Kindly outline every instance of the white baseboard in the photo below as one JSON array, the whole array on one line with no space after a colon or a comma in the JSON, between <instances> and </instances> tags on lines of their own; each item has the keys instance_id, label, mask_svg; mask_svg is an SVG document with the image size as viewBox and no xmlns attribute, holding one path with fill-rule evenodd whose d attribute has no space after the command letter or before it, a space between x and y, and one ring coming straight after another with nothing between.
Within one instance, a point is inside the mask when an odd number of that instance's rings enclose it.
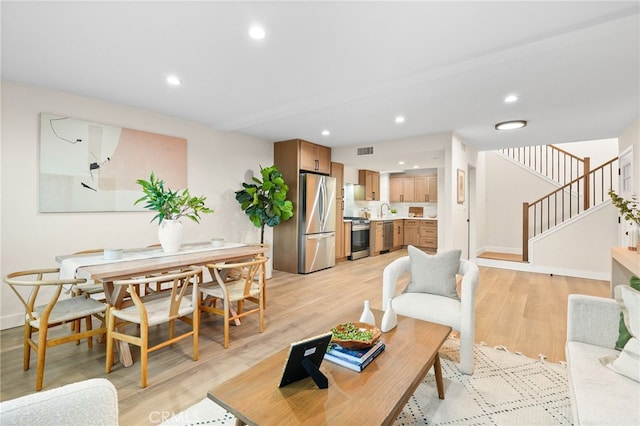
<instances>
[{"instance_id":1,"label":"white baseboard","mask_svg":"<svg viewBox=\"0 0 640 426\"><path fill-rule=\"evenodd\" d=\"M514 262L481 258L474 259L478 266L482 266L513 270L528 272L549 274L587 279L610 281L611 277L610 273L595 272L589 271L542 266L538 266L525 262Z\"/></svg>"}]
</instances>

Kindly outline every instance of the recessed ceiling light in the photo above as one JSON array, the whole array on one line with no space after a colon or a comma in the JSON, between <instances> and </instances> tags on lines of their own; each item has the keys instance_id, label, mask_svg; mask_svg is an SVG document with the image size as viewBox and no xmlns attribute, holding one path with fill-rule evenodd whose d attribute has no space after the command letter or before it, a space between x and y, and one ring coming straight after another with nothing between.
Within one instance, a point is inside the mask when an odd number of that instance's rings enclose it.
<instances>
[{"instance_id":1,"label":"recessed ceiling light","mask_svg":"<svg viewBox=\"0 0 640 426\"><path fill-rule=\"evenodd\" d=\"M418 169L419 167L419 165L414 165L413 167L414 169Z\"/></svg>"},{"instance_id":2,"label":"recessed ceiling light","mask_svg":"<svg viewBox=\"0 0 640 426\"><path fill-rule=\"evenodd\" d=\"M176 86L178 86L182 84L182 82L178 77L174 75L171 75L166 78L166 82L171 85Z\"/></svg>"},{"instance_id":3,"label":"recessed ceiling light","mask_svg":"<svg viewBox=\"0 0 640 426\"><path fill-rule=\"evenodd\" d=\"M330 135L330 131L328 130L323 130L322 133L323 136L328 136Z\"/></svg>"},{"instance_id":4,"label":"recessed ceiling light","mask_svg":"<svg viewBox=\"0 0 640 426\"><path fill-rule=\"evenodd\" d=\"M495 125L495 129L498 130L509 130L522 128L527 126L527 121L525 120L511 120L513 121L509 121L498 123Z\"/></svg>"},{"instance_id":5,"label":"recessed ceiling light","mask_svg":"<svg viewBox=\"0 0 640 426\"><path fill-rule=\"evenodd\" d=\"M518 100L518 96L512 94L507 96L506 96L504 100L505 103L513 103L517 101Z\"/></svg>"},{"instance_id":6,"label":"recessed ceiling light","mask_svg":"<svg viewBox=\"0 0 640 426\"><path fill-rule=\"evenodd\" d=\"M401 116L397 116L395 119L395 123L400 124L405 122L405 117Z\"/></svg>"},{"instance_id":7,"label":"recessed ceiling light","mask_svg":"<svg viewBox=\"0 0 640 426\"><path fill-rule=\"evenodd\" d=\"M398 163L399 165L403 165L406 163L403 161L399 161Z\"/></svg>"},{"instance_id":8,"label":"recessed ceiling light","mask_svg":"<svg viewBox=\"0 0 640 426\"><path fill-rule=\"evenodd\" d=\"M259 39L264 39L266 35L265 31L262 27L256 26L249 28L249 35L254 39L261 40Z\"/></svg>"}]
</instances>

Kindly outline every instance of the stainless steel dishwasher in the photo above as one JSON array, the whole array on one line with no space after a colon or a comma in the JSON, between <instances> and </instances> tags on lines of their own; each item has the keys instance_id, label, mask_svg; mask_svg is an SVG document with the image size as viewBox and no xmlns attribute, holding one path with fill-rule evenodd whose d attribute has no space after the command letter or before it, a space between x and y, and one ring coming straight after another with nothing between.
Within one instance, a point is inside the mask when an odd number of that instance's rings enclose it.
<instances>
[{"instance_id":1,"label":"stainless steel dishwasher","mask_svg":"<svg viewBox=\"0 0 640 426\"><path fill-rule=\"evenodd\" d=\"M394 232L393 225L393 221L383 221L383 241L382 245L381 252L388 252L392 248L393 244L393 236Z\"/></svg>"}]
</instances>

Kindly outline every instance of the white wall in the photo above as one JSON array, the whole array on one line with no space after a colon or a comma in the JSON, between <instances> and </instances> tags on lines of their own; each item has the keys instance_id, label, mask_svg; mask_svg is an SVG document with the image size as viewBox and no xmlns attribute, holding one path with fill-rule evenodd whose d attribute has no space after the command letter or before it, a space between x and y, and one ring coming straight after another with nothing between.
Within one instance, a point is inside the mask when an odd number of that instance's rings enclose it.
<instances>
[{"instance_id":1,"label":"white wall","mask_svg":"<svg viewBox=\"0 0 640 426\"><path fill-rule=\"evenodd\" d=\"M242 188L241 183L249 180L252 173L259 174L259 165L268 166L273 163L273 143L242 135L218 132L201 124L108 102L6 81L2 81L1 197L0 274L21 270L57 266L54 256L82 250L105 247L139 247L157 243L157 222L149 223L154 214L150 212L73 213L38 213L39 140L39 113L48 112L86 120L186 138L188 142L188 187L193 195L206 195L208 206L214 209L215 213L204 216L200 224L184 220L185 242L204 241L218 235L230 241L247 242L259 242L259 232L242 212L234 197L234 191ZM22 309L8 287L2 283L0 287L1 312L0 329L18 325ZM266 240L271 241L271 229L267 228Z\"/></svg>"},{"instance_id":2,"label":"white wall","mask_svg":"<svg viewBox=\"0 0 640 426\"><path fill-rule=\"evenodd\" d=\"M610 278L611 268L610 249L617 244L617 210L611 203L606 203L587 212L574 221L558 227L541 238L534 238L530 243L530 264L534 266L534 270L540 272L550 272L560 275L575 276L585 278L606 280Z\"/></svg>"},{"instance_id":3,"label":"white wall","mask_svg":"<svg viewBox=\"0 0 640 426\"><path fill-rule=\"evenodd\" d=\"M572 154L582 158L589 157L591 169L595 168L610 160L618 155L618 141L617 137L612 139L607 139L587 141L558 144L553 145Z\"/></svg>"}]
</instances>

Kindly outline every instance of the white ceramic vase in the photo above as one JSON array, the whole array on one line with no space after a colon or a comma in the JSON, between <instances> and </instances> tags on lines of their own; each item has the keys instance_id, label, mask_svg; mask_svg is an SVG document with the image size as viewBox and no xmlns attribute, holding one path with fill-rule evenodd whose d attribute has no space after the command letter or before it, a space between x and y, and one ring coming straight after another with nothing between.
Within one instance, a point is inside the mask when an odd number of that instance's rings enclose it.
<instances>
[{"instance_id":1,"label":"white ceramic vase","mask_svg":"<svg viewBox=\"0 0 640 426\"><path fill-rule=\"evenodd\" d=\"M375 326L375 318L371 310L370 309L370 304L369 300L365 300L364 303L364 308L360 318L360 322L370 324L374 326Z\"/></svg>"},{"instance_id":2,"label":"white ceramic vase","mask_svg":"<svg viewBox=\"0 0 640 426\"><path fill-rule=\"evenodd\" d=\"M383 316L381 323L381 332L387 332L393 329L397 326L397 315L392 306L392 300L389 298L386 310Z\"/></svg>"},{"instance_id":3,"label":"white ceramic vase","mask_svg":"<svg viewBox=\"0 0 640 426\"><path fill-rule=\"evenodd\" d=\"M183 224L178 220L170 220L164 219L158 228L158 238L165 253L174 253L179 251L182 242L183 234Z\"/></svg>"}]
</instances>

